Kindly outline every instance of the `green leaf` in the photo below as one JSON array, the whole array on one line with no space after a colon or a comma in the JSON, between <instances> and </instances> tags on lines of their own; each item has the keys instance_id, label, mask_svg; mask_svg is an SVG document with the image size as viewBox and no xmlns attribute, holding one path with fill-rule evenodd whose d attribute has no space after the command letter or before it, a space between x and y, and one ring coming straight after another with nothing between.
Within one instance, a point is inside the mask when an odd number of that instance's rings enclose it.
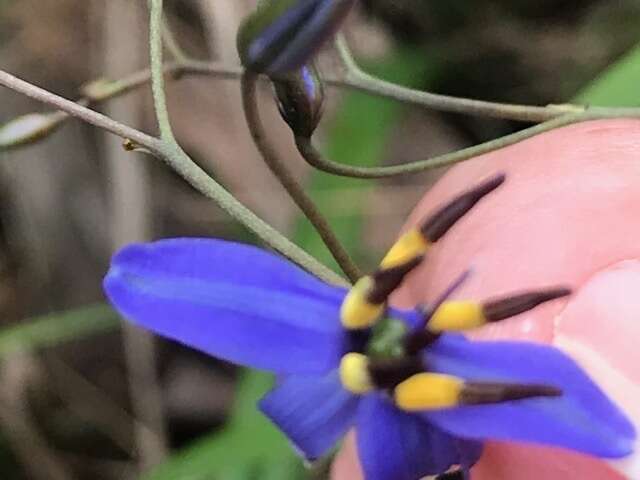
<instances>
[{"instance_id":1,"label":"green leaf","mask_svg":"<svg viewBox=\"0 0 640 480\"><path fill-rule=\"evenodd\" d=\"M640 44L607 69L577 95L574 101L578 103L601 106L618 107L625 107L640 106L640 66Z\"/></svg>"},{"instance_id":2,"label":"green leaf","mask_svg":"<svg viewBox=\"0 0 640 480\"><path fill-rule=\"evenodd\" d=\"M17 325L4 328L0 330L0 359L17 351L32 350L53 346L66 341L115 329L119 326L119 317L115 311L104 304L100 304L59 313L51 314L24 321Z\"/></svg>"},{"instance_id":3,"label":"green leaf","mask_svg":"<svg viewBox=\"0 0 640 480\"><path fill-rule=\"evenodd\" d=\"M236 400L228 425L220 432L213 433L202 438L187 448L173 455L170 460L143 478L146 480L236 480L276 478L289 479L299 478L296 456L283 436L257 409L256 402L270 387L273 381L271 375L246 371L239 385Z\"/></svg>"}]
</instances>

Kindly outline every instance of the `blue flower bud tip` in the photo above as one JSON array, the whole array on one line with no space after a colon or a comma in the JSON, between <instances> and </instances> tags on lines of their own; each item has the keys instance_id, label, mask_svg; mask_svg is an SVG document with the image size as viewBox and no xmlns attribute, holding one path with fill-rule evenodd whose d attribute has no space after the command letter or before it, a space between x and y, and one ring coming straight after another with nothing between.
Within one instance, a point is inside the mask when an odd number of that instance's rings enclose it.
<instances>
[{"instance_id":1,"label":"blue flower bud tip","mask_svg":"<svg viewBox=\"0 0 640 480\"><path fill-rule=\"evenodd\" d=\"M354 4L355 0L276 0L262 4L243 24L238 31L238 49L242 63L248 70L273 76L283 75L296 70L308 63L329 38L333 36Z\"/></svg>"}]
</instances>

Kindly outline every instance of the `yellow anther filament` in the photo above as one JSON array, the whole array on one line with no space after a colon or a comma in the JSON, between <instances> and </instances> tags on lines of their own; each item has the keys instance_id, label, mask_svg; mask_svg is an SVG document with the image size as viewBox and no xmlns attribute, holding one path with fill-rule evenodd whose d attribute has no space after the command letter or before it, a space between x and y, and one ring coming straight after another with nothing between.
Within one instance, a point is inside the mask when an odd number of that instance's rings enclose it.
<instances>
[{"instance_id":1,"label":"yellow anther filament","mask_svg":"<svg viewBox=\"0 0 640 480\"><path fill-rule=\"evenodd\" d=\"M395 387L394 394L395 404L401 409L407 411L415 411L446 408L453 407L459 404L460 397L464 387L464 382L459 378L447 375L431 373L419 373L409 378Z\"/></svg>"},{"instance_id":2,"label":"yellow anther filament","mask_svg":"<svg viewBox=\"0 0 640 480\"><path fill-rule=\"evenodd\" d=\"M378 305L370 303L367 299L367 295L373 285L372 278L367 276L360 279L352 288L346 296L341 306L340 316L342 325L346 328L351 330L364 329L372 326L384 312L385 304Z\"/></svg>"},{"instance_id":3,"label":"yellow anther filament","mask_svg":"<svg viewBox=\"0 0 640 480\"><path fill-rule=\"evenodd\" d=\"M345 389L355 394L363 394L371 391L374 387L369 374L368 365L368 359L365 355L357 353L347 353L341 360L339 371L341 382Z\"/></svg>"},{"instance_id":4,"label":"yellow anther filament","mask_svg":"<svg viewBox=\"0 0 640 480\"><path fill-rule=\"evenodd\" d=\"M424 255L430 246L429 241L422 235L420 231L416 229L412 229L400 237L385 256L380 265L380 269L386 269L405 264L418 257Z\"/></svg>"},{"instance_id":5,"label":"yellow anther filament","mask_svg":"<svg viewBox=\"0 0 640 480\"><path fill-rule=\"evenodd\" d=\"M451 331L460 331L467 330L479 327L486 323L486 319L483 311L482 305L469 301L449 301L444 303L438 308L429 321L428 326L429 330L434 332Z\"/></svg>"}]
</instances>

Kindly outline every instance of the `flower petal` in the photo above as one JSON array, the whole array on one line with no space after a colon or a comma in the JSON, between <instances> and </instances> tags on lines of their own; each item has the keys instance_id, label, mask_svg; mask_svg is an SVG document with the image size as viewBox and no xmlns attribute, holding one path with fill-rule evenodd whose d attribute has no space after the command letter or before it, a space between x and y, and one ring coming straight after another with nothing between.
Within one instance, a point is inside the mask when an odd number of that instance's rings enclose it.
<instances>
[{"instance_id":1,"label":"flower petal","mask_svg":"<svg viewBox=\"0 0 640 480\"><path fill-rule=\"evenodd\" d=\"M354 423L359 398L343 389L337 370L323 377L315 376L291 376L287 378L264 397L259 404L261 411L271 419L288 437L307 459L314 460L327 453Z\"/></svg>"},{"instance_id":2,"label":"flower petal","mask_svg":"<svg viewBox=\"0 0 640 480\"><path fill-rule=\"evenodd\" d=\"M358 414L356 436L361 463L367 480L416 480L425 476L443 473L453 465L461 465L467 469L476 462L481 452L481 443L456 438L423 420L419 415L405 413L395 408L389 399L380 394L371 394L362 399Z\"/></svg>"},{"instance_id":3,"label":"flower petal","mask_svg":"<svg viewBox=\"0 0 640 480\"><path fill-rule=\"evenodd\" d=\"M467 380L486 381L497 381L546 384L562 388L563 396L554 398L537 398L490 405L468 406L423 413L424 417L452 434L471 438L519 441L554 445L604 457L623 457L632 451L636 430L626 417L570 358L555 348L526 342L472 342L461 336L448 334L443 336L423 354L429 370L459 376Z\"/></svg>"},{"instance_id":4,"label":"flower petal","mask_svg":"<svg viewBox=\"0 0 640 480\"><path fill-rule=\"evenodd\" d=\"M294 71L310 61L315 54L339 27L342 21L354 4L356 0L273 0L259 4L258 8L240 27L238 37L238 48L243 65L251 70L265 73L269 75L282 74Z\"/></svg>"},{"instance_id":5,"label":"flower petal","mask_svg":"<svg viewBox=\"0 0 640 480\"><path fill-rule=\"evenodd\" d=\"M342 354L344 337L339 323L339 309L345 290L322 282L291 263L255 247L211 239L174 239L128 246L114 256L110 270L104 281L104 288L113 305L128 319L154 332L210 354L236 363L283 373L320 373L336 367Z\"/></svg>"},{"instance_id":6,"label":"flower petal","mask_svg":"<svg viewBox=\"0 0 640 480\"><path fill-rule=\"evenodd\" d=\"M340 26L342 21L354 4L356 0L319 0L315 11L310 19L300 29L295 38L278 58L274 60L270 68L270 72L283 72L290 71L308 62L311 56L315 54L326 41Z\"/></svg>"}]
</instances>

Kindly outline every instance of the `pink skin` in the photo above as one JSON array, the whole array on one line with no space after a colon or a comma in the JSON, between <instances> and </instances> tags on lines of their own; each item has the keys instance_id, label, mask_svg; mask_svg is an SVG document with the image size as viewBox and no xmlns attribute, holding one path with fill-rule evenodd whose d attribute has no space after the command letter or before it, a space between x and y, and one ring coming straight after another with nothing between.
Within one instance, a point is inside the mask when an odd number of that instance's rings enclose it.
<instances>
[{"instance_id":1,"label":"pink skin","mask_svg":"<svg viewBox=\"0 0 640 480\"><path fill-rule=\"evenodd\" d=\"M430 253L424 266L412 275L393 300L399 306L410 306L433 298L462 271L472 266L474 273L457 294L458 298L483 299L522 289L565 284L574 288L574 294L502 323L486 327L473 333L476 338L513 338L553 344L573 357L640 427L640 357L636 352L640 339L640 121L621 119L583 123L552 131L508 148L488 154L453 168L422 200L410 217L407 226L415 224L438 205L493 173L507 172L507 182L460 221ZM640 454L609 462L553 448L519 444L491 442L472 472L473 480L561 480L572 478L605 480L640 479ZM362 476L351 437L336 460L333 470L333 480L356 480Z\"/></svg>"}]
</instances>

